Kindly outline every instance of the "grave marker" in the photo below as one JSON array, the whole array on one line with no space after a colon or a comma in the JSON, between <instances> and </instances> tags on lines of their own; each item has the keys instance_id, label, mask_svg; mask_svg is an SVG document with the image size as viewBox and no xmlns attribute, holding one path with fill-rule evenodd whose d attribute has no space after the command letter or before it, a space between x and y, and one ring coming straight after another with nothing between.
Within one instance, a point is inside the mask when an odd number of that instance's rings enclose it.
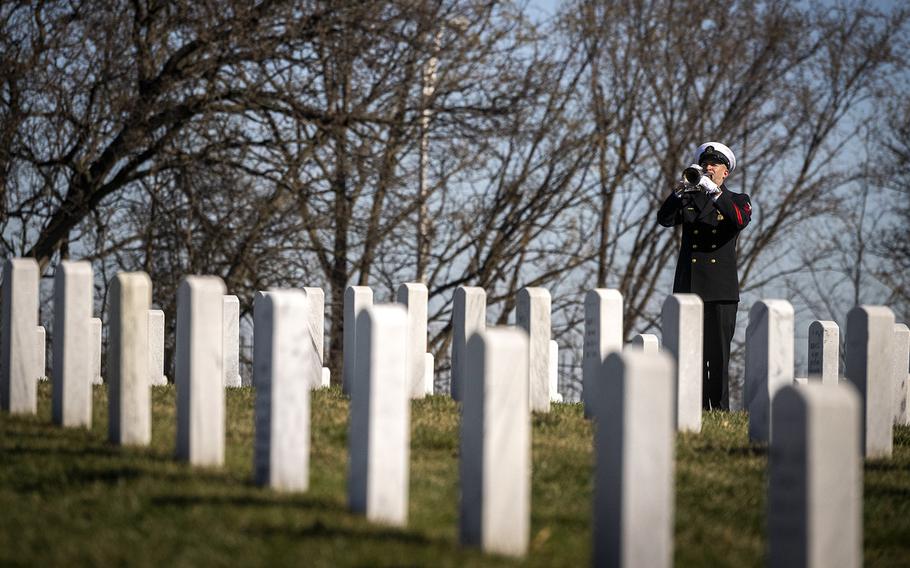
<instances>
[{"instance_id":1,"label":"grave marker","mask_svg":"<svg viewBox=\"0 0 910 568\"><path fill-rule=\"evenodd\" d=\"M452 317L453 338L452 343L452 375L450 388L453 399L461 401L461 386L464 380L464 370L466 365L465 354L468 339L474 333L483 331L486 327L486 294L484 288L460 286L456 289Z\"/></svg>"},{"instance_id":2,"label":"grave marker","mask_svg":"<svg viewBox=\"0 0 910 568\"><path fill-rule=\"evenodd\" d=\"M151 296L151 281L145 272L120 272L113 280L111 291L111 309L109 319L109 344L107 369L109 390L109 437L111 442L120 445L148 445L151 438L151 417L149 369L148 314Z\"/></svg>"},{"instance_id":3,"label":"grave marker","mask_svg":"<svg viewBox=\"0 0 910 568\"><path fill-rule=\"evenodd\" d=\"M846 336L845 375L858 389L861 399L861 422L863 429L862 443L864 456L868 458L891 457L893 447L893 395L892 346L894 338L894 316L889 308L882 306L858 306L848 311Z\"/></svg>"},{"instance_id":4,"label":"grave marker","mask_svg":"<svg viewBox=\"0 0 910 568\"><path fill-rule=\"evenodd\" d=\"M309 481L310 415L310 390L321 374L321 361L311 339L311 330L309 318L309 295L300 290L274 290L257 298L254 310L254 361L256 380L254 467L256 483L285 491L306 491Z\"/></svg>"},{"instance_id":5,"label":"grave marker","mask_svg":"<svg viewBox=\"0 0 910 568\"><path fill-rule=\"evenodd\" d=\"M603 367L603 379L597 391L595 441L595 473L593 536L594 548L593 562L594 566L653 567L670 567L673 559L674 501L674 440L673 359L667 353L649 354L634 350L623 353L615 352L609 355Z\"/></svg>"},{"instance_id":6,"label":"grave marker","mask_svg":"<svg viewBox=\"0 0 910 568\"><path fill-rule=\"evenodd\" d=\"M463 545L480 547L485 552L521 557L527 553L530 527L531 481L531 458L528 365L529 340L523 331L513 328L492 327L471 335L466 350L466 363L462 395L460 470L461 490L460 515L460 540Z\"/></svg>"},{"instance_id":7,"label":"grave marker","mask_svg":"<svg viewBox=\"0 0 910 568\"><path fill-rule=\"evenodd\" d=\"M406 306L408 315L408 380L411 398L422 398L426 395L425 380L425 356L427 344L427 317L428 291L426 286L421 283L404 283L398 288L397 297L397 302Z\"/></svg>"},{"instance_id":8,"label":"grave marker","mask_svg":"<svg viewBox=\"0 0 910 568\"><path fill-rule=\"evenodd\" d=\"M103 383L101 372L102 352L102 319L92 317L90 322L92 341L92 384L97 385Z\"/></svg>"},{"instance_id":9,"label":"grave marker","mask_svg":"<svg viewBox=\"0 0 910 568\"><path fill-rule=\"evenodd\" d=\"M794 383L794 348L793 344L794 330L794 312L790 303L784 300L762 300L755 303L750 310L746 334L744 401L749 414L749 431L750 441L767 443L770 439L771 402L778 389Z\"/></svg>"},{"instance_id":10,"label":"grave marker","mask_svg":"<svg viewBox=\"0 0 910 568\"><path fill-rule=\"evenodd\" d=\"M149 384L152 386L162 386L167 384L167 378L164 373L165 314L162 310L148 310L149 364Z\"/></svg>"},{"instance_id":11,"label":"grave marker","mask_svg":"<svg viewBox=\"0 0 910 568\"><path fill-rule=\"evenodd\" d=\"M240 373L239 355L240 351L240 311L239 298L234 295L225 295L222 300L222 338L223 360L222 367L224 376L223 381L225 387L237 388L242 386L242 381Z\"/></svg>"},{"instance_id":12,"label":"grave marker","mask_svg":"<svg viewBox=\"0 0 910 568\"><path fill-rule=\"evenodd\" d=\"M824 568L829 566L862 567L862 506L863 500L859 397L851 385L832 386L814 381L805 385L783 387L776 393L772 408L772 441L769 449L767 515L768 552L767 565L776 567L799 566Z\"/></svg>"},{"instance_id":13,"label":"grave marker","mask_svg":"<svg viewBox=\"0 0 910 568\"><path fill-rule=\"evenodd\" d=\"M908 411L908 404L910 381L908 374L910 370L910 328L902 323L894 325L893 367L894 379L894 424L910 424L910 411Z\"/></svg>"},{"instance_id":14,"label":"grave marker","mask_svg":"<svg viewBox=\"0 0 910 568\"><path fill-rule=\"evenodd\" d=\"M700 432L702 423L703 393L703 322L704 306L699 296L695 294L672 294L665 299L662 309L663 346L666 352L671 355L675 363L674 397L675 417L674 421L678 431Z\"/></svg>"},{"instance_id":15,"label":"grave marker","mask_svg":"<svg viewBox=\"0 0 910 568\"><path fill-rule=\"evenodd\" d=\"M820 381L824 384L838 385L839 377L839 329L836 323L832 321L816 320L810 324L808 334L808 366L807 372L809 380Z\"/></svg>"},{"instance_id":16,"label":"grave marker","mask_svg":"<svg viewBox=\"0 0 910 568\"><path fill-rule=\"evenodd\" d=\"M355 380L356 373L355 369L357 357L356 336L356 321L360 311L373 304L373 292L368 286L350 286L345 290L344 301L343 326L343 376L342 389L345 394L350 395L352 386Z\"/></svg>"},{"instance_id":17,"label":"grave marker","mask_svg":"<svg viewBox=\"0 0 910 568\"><path fill-rule=\"evenodd\" d=\"M408 312L400 303L365 307L357 317L357 351L356 374L351 392L349 443L350 467L348 481L349 506L353 512L365 514L369 520L398 526L406 525L408 514L410 422L410 385L408 381L407 353L408 347Z\"/></svg>"},{"instance_id":18,"label":"grave marker","mask_svg":"<svg viewBox=\"0 0 910 568\"><path fill-rule=\"evenodd\" d=\"M93 280L91 263L84 261L62 261L57 267L54 279L54 313L52 413L54 424L71 427L92 427L92 380L91 319L93 307Z\"/></svg>"},{"instance_id":19,"label":"grave marker","mask_svg":"<svg viewBox=\"0 0 910 568\"><path fill-rule=\"evenodd\" d=\"M543 288L526 288L519 291L518 296L516 313L518 326L526 331L529 337L529 364L528 368L529 382L529 403L531 411L549 412L550 405L549 386L549 343L551 335L551 300L549 292Z\"/></svg>"},{"instance_id":20,"label":"grave marker","mask_svg":"<svg viewBox=\"0 0 910 568\"><path fill-rule=\"evenodd\" d=\"M639 349L646 353L656 353L660 351L659 340L656 334L637 334L631 340L630 345Z\"/></svg>"},{"instance_id":21,"label":"grave marker","mask_svg":"<svg viewBox=\"0 0 910 568\"><path fill-rule=\"evenodd\" d=\"M3 410L15 414L35 414L37 410L37 377L44 374L44 369L39 369L40 363L37 358L38 288L39 270L34 258L11 258L4 263L2 290L2 317L2 345L0 349L0 404Z\"/></svg>"},{"instance_id":22,"label":"grave marker","mask_svg":"<svg viewBox=\"0 0 910 568\"><path fill-rule=\"evenodd\" d=\"M549 394L551 402L559 403L563 402L563 397L558 391L558 385L559 349L558 344L554 339L549 342L550 351L549 354Z\"/></svg>"},{"instance_id":23,"label":"grave marker","mask_svg":"<svg viewBox=\"0 0 910 568\"><path fill-rule=\"evenodd\" d=\"M623 317L622 296L617 289L596 289L587 292L585 299L585 330L583 352L583 397L585 417L590 418L594 416L592 404L599 398L595 393L601 379L601 368L604 360L612 351L621 351L623 346Z\"/></svg>"},{"instance_id":24,"label":"grave marker","mask_svg":"<svg viewBox=\"0 0 910 568\"><path fill-rule=\"evenodd\" d=\"M177 297L176 352L177 422L176 458L198 466L221 466L224 461L225 427L225 399L223 369L223 337L222 328L224 285L220 278L213 276L186 276L180 284Z\"/></svg>"}]
</instances>

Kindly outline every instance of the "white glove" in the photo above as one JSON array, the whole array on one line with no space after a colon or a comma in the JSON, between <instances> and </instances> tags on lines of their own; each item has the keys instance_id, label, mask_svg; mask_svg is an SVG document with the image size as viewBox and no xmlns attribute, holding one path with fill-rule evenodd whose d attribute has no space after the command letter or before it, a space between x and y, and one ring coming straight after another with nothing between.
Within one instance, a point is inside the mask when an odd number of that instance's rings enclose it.
<instances>
[{"instance_id":1,"label":"white glove","mask_svg":"<svg viewBox=\"0 0 910 568\"><path fill-rule=\"evenodd\" d=\"M720 187L715 184L708 176L703 176L699 182L698 187L699 187L705 190L706 194L713 196L721 193Z\"/></svg>"}]
</instances>

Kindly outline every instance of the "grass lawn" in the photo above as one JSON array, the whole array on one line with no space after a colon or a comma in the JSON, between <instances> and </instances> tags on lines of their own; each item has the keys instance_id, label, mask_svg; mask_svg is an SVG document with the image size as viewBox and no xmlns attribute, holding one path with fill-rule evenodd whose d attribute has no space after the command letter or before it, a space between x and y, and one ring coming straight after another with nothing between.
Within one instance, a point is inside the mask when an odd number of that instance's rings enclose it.
<instances>
[{"instance_id":1,"label":"grass lawn","mask_svg":"<svg viewBox=\"0 0 910 568\"><path fill-rule=\"evenodd\" d=\"M456 405L449 398L433 397L413 403L412 421L410 519L406 531L373 525L346 511L346 456L347 402L335 388L314 392L310 492L286 496L252 486L253 394L250 389L228 389L226 467L216 470L196 470L175 462L175 387L153 387L153 440L149 448L125 449L107 444L107 401L104 387L95 387L93 430L66 430L50 425L50 386L40 383L38 417L12 417L0 413L0 565L95 565L204 566L213 565L390 566L483 566L524 564L532 566L583 566L589 564L592 481L591 428L578 405L554 405L552 413L533 417L533 476L531 544L527 560L520 562L460 549L457 543L458 479L458 418ZM748 446L746 415L707 413L701 435L680 435L677 442L675 565L680 566L763 566L766 452ZM865 464L864 550L866 566L910 566L910 426L896 429L894 458Z\"/></svg>"}]
</instances>

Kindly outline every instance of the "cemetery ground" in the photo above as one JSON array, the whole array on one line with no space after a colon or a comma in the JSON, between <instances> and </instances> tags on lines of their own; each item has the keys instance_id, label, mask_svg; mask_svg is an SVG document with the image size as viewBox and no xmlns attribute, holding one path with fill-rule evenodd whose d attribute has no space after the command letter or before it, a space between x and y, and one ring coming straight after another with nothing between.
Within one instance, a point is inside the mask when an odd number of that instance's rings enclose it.
<instances>
[{"instance_id":1,"label":"cemetery ground","mask_svg":"<svg viewBox=\"0 0 910 568\"><path fill-rule=\"evenodd\" d=\"M310 490L302 494L284 495L252 485L253 419L254 392L247 388L226 390L227 418L226 463L224 469L200 470L175 461L175 386L153 387L153 439L149 448L120 448L107 443L107 387L95 386L93 430L58 428L50 423L50 384L40 383L37 417L0 415L0 565L127 565L489 566L522 564L532 566L582 566L591 564L592 431L578 404L555 404L551 413L533 415L533 450L531 542L526 560L519 562L458 547L458 410L449 397L430 397L413 403L409 527L400 530L372 524L346 510L348 400L336 388L313 391ZM707 413L702 434L677 436L675 559L676 566L763 566L767 451L748 445L747 420L743 413ZM910 426L896 427L893 459L866 462L864 474L864 554L866 566L910 566Z\"/></svg>"}]
</instances>

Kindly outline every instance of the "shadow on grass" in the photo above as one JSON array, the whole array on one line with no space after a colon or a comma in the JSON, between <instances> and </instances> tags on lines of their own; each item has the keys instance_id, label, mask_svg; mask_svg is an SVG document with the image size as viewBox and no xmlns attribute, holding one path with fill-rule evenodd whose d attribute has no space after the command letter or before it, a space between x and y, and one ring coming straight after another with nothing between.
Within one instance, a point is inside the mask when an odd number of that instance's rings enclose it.
<instances>
[{"instance_id":1,"label":"shadow on grass","mask_svg":"<svg viewBox=\"0 0 910 568\"><path fill-rule=\"evenodd\" d=\"M221 506L254 508L258 507L271 508L289 508L323 512L342 512L346 511L334 501L317 499L304 495L289 496L276 493L265 493L266 489L262 489L263 493L258 495L170 495L151 498L151 505L165 507ZM247 485L245 489L261 489L252 485Z\"/></svg>"},{"instance_id":2,"label":"shadow on grass","mask_svg":"<svg viewBox=\"0 0 910 568\"><path fill-rule=\"evenodd\" d=\"M268 538L277 536L295 538L352 538L359 542L374 541L384 544L429 545L452 546L452 542L444 539L432 539L420 534L404 530L374 525L365 525L362 529L343 527L330 527L320 520L317 520L308 526L299 528L280 527L276 526L249 527L246 531L250 534Z\"/></svg>"}]
</instances>

